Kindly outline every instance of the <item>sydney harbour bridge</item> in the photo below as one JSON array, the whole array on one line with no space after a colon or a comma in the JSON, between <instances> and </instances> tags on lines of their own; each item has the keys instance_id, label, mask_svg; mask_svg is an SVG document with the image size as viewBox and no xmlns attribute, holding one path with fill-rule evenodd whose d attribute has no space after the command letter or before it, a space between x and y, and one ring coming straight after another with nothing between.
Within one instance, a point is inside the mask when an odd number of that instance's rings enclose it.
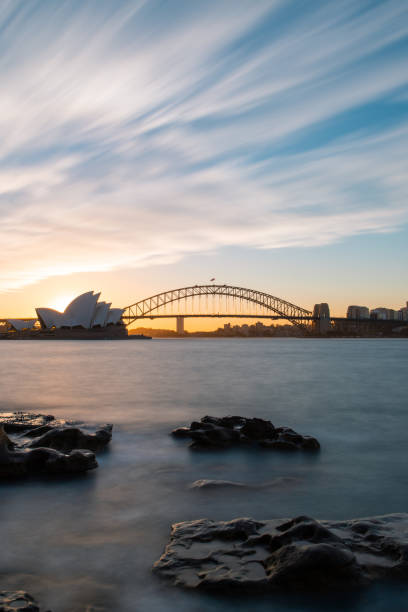
<instances>
[{"instance_id":1,"label":"sydney harbour bridge","mask_svg":"<svg viewBox=\"0 0 408 612\"><path fill-rule=\"evenodd\" d=\"M125 308L121 319L126 325L130 325L142 319L175 318L177 322L177 333L184 333L184 319L189 318L227 318L285 320L305 330L313 323L320 323L323 319L329 323L330 317L328 306L321 304L316 305L313 312L270 294L257 290L223 284L206 284L189 286L159 293L130 305Z\"/></svg>"}]
</instances>

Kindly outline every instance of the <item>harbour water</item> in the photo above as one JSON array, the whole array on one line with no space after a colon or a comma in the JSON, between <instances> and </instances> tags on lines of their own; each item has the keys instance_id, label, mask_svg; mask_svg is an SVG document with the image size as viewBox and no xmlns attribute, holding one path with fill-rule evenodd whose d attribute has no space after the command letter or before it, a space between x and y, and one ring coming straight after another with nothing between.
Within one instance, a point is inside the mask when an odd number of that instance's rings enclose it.
<instances>
[{"instance_id":1,"label":"harbour water","mask_svg":"<svg viewBox=\"0 0 408 612\"><path fill-rule=\"evenodd\" d=\"M88 423L114 422L114 435L110 449L98 456L99 468L83 477L63 481L37 480L0 485L0 589L22 588L35 596L44 608L59 612L133 612L138 611L195 612L208 611L303 612L339 610L358 612L402 612L408 608L408 585L381 584L356 592L322 596L291 593L264 597L235 598L180 590L163 582L150 571L167 542L171 523L203 517L226 520L243 515L261 519L307 514L315 518L340 519L408 511L408 476L406 465L408 418L408 342L403 339L275 339L180 339L145 342L83 341L3 342L0 346L0 411L21 410L48 413ZM318 454L241 450L218 452L191 451L186 440L175 440L168 435L172 428L186 424L207 414L257 416L319 438L322 448ZM192 490L191 482L205 478L274 485L262 488Z\"/></svg>"}]
</instances>

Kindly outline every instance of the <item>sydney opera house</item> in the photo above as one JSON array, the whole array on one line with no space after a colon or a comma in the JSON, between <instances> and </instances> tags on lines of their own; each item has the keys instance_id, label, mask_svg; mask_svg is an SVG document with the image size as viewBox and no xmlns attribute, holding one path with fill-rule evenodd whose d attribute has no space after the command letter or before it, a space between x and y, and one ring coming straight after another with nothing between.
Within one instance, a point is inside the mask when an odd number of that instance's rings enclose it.
<instances>
[{"instance_id":1,"label":"sydney opera house","mask_svg":"<svg viewBox=\"0 0 408 612\"><path fill-rule=\"evenodd\" d=\"M104 328L110 325L116 325L121 323L121 317L123 313L123 309L117 308L111 308L111 303L103 302L98 302L101 293L94 294L93 290L76 297L66 308L63 313L49 308L36 308L36 312L42 329L62 329L82 328L89 330L95 328Z\"/></svg>"},{"instance_id":2,"label":"sydney opera house","mask_svg":"<svg viewBox=\"0 0 408 612\"><path fill-rule=\"evenodd\" d=\"M11 331L23 333L32 337L82 338L86 339L97 338L112 338L127 337L127 329L121 318L124 310L120 308L111 308L111 304L104 301L98 301L101 294L90 291L75 298L66 308L63 313L50 308L41 307L35 308L38 319L23 320L19 319L7 319L7 323Z\"/></svg>"}]
</instances>

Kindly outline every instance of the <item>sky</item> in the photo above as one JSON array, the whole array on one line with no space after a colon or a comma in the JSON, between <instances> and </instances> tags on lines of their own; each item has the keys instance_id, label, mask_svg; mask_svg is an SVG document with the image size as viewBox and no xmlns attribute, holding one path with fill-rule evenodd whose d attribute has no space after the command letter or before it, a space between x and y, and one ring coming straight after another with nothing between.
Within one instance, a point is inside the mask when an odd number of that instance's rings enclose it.
<instances>
[{"instance_id":1,"label":"sky","mask_svg":"<svg viewBox=\"0 0 408 612\"><path fill-rule=\"evenodd\" d=\"M48 0L2 0L0 7L0 316L33 316L35 306L61 307L81 292L94 289L115 306L124 306L159 292L216 278L218 282L260 289L311 310L315 302L328 301L333 313L342 317L348 304L401 308L407 299L408 207L408 6L407 0L193 0Z\"/></svg>"}]
</instances>

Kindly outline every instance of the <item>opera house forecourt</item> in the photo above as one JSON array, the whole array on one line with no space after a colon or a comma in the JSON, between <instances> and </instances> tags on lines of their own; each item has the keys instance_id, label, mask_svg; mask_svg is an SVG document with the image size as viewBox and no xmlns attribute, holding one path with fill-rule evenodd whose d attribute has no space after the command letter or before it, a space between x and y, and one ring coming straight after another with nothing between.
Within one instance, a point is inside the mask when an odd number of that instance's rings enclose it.
<instances>
[{"instance_id":1,"label":"opera house forecourt","mask_svg":"<svg viewBox=\"0 0 408 612\"><path fill-rule=\"evenodd\" d=\"M100 294L89 291L78 296L69 304L63 312L44 307L35 308L38 319L5 319L6 329L2 336L10 339L27 338L88 339L109 339L136 338L128 335L127 329L121 317L125 309L111 307L111 303L99 300ZM140 338L145 336L135 336Z\"/></svg>"}]
</instances>

